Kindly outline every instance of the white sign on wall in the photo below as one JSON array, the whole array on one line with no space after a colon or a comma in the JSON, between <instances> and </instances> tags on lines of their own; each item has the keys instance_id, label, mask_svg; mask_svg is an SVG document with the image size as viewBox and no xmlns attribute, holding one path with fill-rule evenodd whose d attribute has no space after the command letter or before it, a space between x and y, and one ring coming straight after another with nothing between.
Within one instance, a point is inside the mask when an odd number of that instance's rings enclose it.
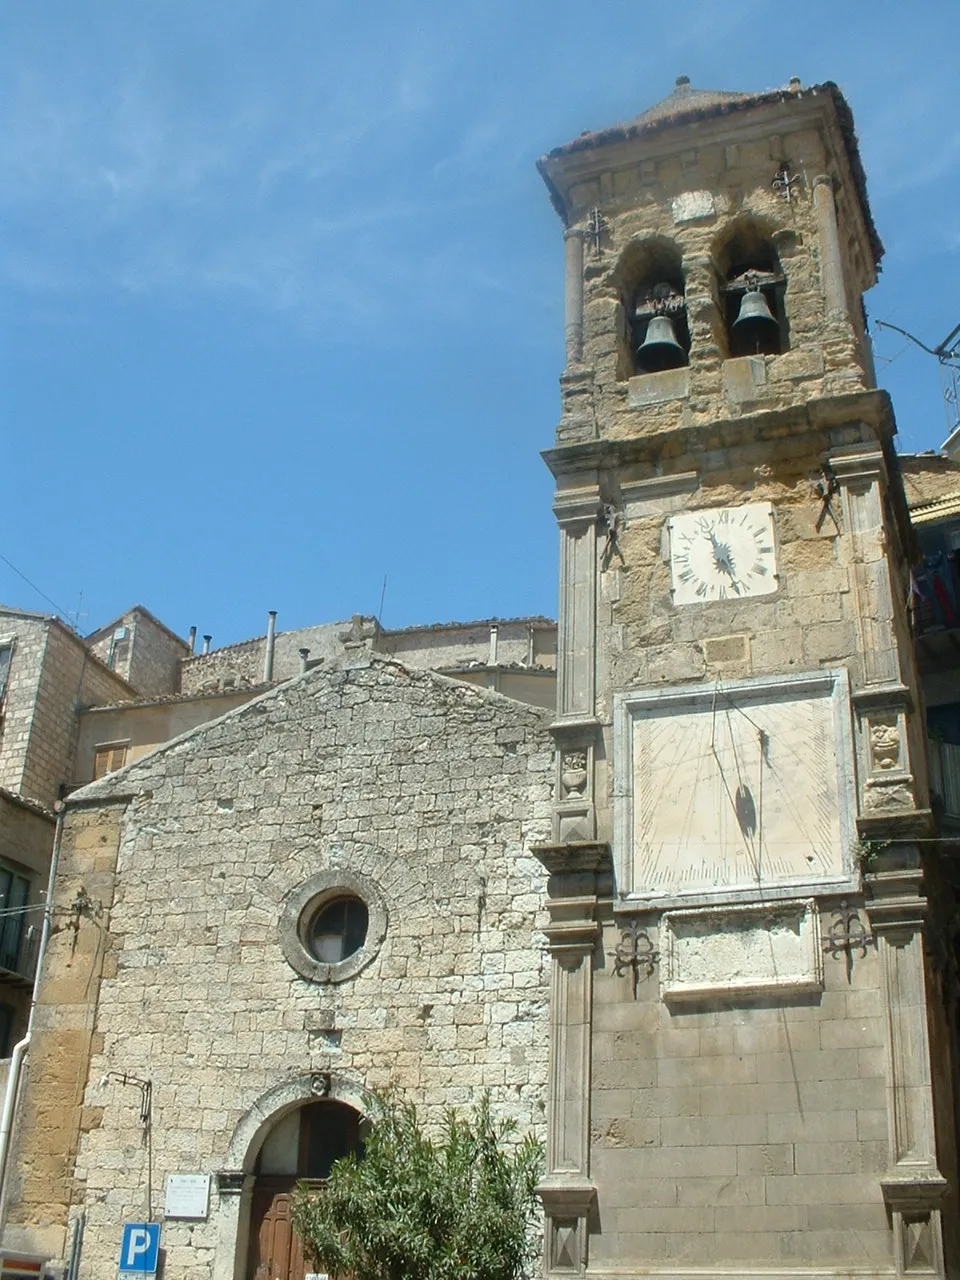
<instances>
[{"instance_id":1,"label":"white sign on wall","mask_svg":"<svg viewBox=\"0 0 960 1280\"><path fill-rule=\"evenodd\" d=\"M172 1174L167 1176L164 1211L166 1219L206 1219L208 1215L210 1180L210 1174Z\"/></svg>"}]
</instances>

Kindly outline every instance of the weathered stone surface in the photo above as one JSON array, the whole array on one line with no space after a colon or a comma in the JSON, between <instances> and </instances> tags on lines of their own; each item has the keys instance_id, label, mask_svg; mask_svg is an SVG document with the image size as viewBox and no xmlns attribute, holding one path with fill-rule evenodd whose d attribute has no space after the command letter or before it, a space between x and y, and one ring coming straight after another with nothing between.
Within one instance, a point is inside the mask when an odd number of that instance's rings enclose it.
<instances>
[{"instance_id":1,"label":"weathered stone surface","mask_svg":"<svg viewBox=\"0 0 960 1280\"><path fill-rule=\"evenodd\" d=\"M430 1122L489 1086L498 1112L538 1130L546 1071L546 1001L538 928L542 870L528 849L548 834L552 753L544 712L382 659L367 668L338 673L316 671L86 789L67 820L58 896L65 903L81 882L104 909L96 916L56 936L46 970L11 1215L22 1246L43 1219L62 1229L70 1202L87 1207L86 1266L113 1267L119 1224L142 1213L145 1170L134 1090L96 1084L110 1070L153 1080L155 1189L169 1172L215 1172L226 1165L233 1130L261 1096L294 1076L325 1071L369 1089L394 1083L418 1101ZM286 895L319 871L376 883L388 919L381 947L352 979L329 986L304 980L285 959L278 937ZM189 1246L191 1274L209 1276L222 1231L215 1202L209 1223L165 1225L167 1251ZM101 964L107 939L117 965Z\"/></svg>"}]
</instances>

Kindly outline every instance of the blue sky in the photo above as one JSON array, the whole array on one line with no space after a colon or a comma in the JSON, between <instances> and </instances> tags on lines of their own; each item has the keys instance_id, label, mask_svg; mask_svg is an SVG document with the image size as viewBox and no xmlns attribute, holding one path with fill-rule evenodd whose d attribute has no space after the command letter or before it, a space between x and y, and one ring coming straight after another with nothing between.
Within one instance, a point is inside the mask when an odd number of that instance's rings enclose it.
<instances>
[{"instance_id":1,"label":"blue sky","mask_svg":"<svg viewBox=\"0 0 960 1280\"><path fill-rule=\"evenodd\" d=\"M556 538L549 476L538 454L552 443L562 362L562 243L560 226L534 167L537 156L583 131L628 119L669 92L680 73L696 86L758 91L788 82L837 80L855 112L875 220L887 249L881 283L867 298L869 312L937 343L960 319L960 163L955 0L910 4L765 0L663 4L598 0L408 0L160 3L156 0L8 3L0 15L3 87L0 127L0 397L4 466L1 554L89 631L139 601L183 634L192 623L221 645L262 631L271 607L282 629L378 609L385 576L384 625L556 611ZM894 394L903 450L937 447L946 431L936 363L888 332L874 335L881 381ZM48 603L0 560L0 600L42 610Z\"/></svg>"}]
</instances>

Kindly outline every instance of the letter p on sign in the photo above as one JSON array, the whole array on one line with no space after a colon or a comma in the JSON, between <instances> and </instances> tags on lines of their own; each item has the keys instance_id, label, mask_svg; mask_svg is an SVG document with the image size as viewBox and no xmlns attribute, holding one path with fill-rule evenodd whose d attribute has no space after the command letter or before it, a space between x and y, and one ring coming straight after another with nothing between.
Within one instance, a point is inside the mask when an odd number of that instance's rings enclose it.
<instances>
[{"instance_id":1,"label":"letter p on sign","mask_svg":"<svg viewBox=\"0 0 960 1280\"><path fill-rule=\"evenodd\" d=\"M160 1223L125 1223L123 1230L119 1270L120 1276L136 1276L141 1278L155 1274L157 1270L159 1247Z\"/></svg>"}]
</instances>

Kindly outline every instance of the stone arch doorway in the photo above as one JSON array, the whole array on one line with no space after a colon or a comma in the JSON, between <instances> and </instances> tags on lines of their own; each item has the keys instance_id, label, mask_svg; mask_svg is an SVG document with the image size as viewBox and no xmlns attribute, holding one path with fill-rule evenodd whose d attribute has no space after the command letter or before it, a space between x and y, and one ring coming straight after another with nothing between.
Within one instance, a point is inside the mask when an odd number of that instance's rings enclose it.
<instances>
[{"instance_id":1,"label":"stone arch doorway","mask_svg":"<svg viewBox=\"0 0 960 1280\"><path fill-rule=\"evenodd\" d=\"M249 1239L245 1280L302 1280L312 1269L304 1258L302 1244L292 1226L291 1211L294 1190L298 1182L320 1185L328 1177L333 1163L345 1155L362 1150L365 1125L360 1113L348 1104L330 1098L306 1103L285 1113L266 1135L254 1162Z\"/></svg>"},{"instance_id":2,"label":"stone arch doorway","mask_svg":"<svg viewBox=\"0 0 960 1280\"><path fill-rule=\"evenodd\" d=\"M241 1117L226 1148L217 1178L218 1192L216 1215L220 1224L212 1280L246 1280L268 1261L280 1261L273 1254L256 1257L260 1227L259 1215L263 1211L261 1195L270 1177L286 1178L286 1205L279 1203L274 1216L279 1224L286 1210L289 1225L289 1195L300 1175L268 1173L285 1157L288 1170L295 1159L297 1168L322 1167L338 1141L350 1141L349 1125L356 1124L356 1133L361 1143L377 1111L377 1100L358 1082L335 1071L301 1075L277 1085L260 1096ZM301 1280L309 1273L295 1254L288 1259L286 1271L263 1269L260 1274L270 1280ZM311 1112L304 1121L302 1113L317 1104L340 1104L344 1111ZM319 1135L325 1120L331 1122L328 1139ZM278 1227L277 1249L282 1243L282 1231L290 1229ZM305 1124L304 1145L301 1149L301 1126ZM296 1129L296 1156L291 1155ZM284 1195L283 1188L275 1186L275 1194Z\"/></svg>"}]
</instances>

